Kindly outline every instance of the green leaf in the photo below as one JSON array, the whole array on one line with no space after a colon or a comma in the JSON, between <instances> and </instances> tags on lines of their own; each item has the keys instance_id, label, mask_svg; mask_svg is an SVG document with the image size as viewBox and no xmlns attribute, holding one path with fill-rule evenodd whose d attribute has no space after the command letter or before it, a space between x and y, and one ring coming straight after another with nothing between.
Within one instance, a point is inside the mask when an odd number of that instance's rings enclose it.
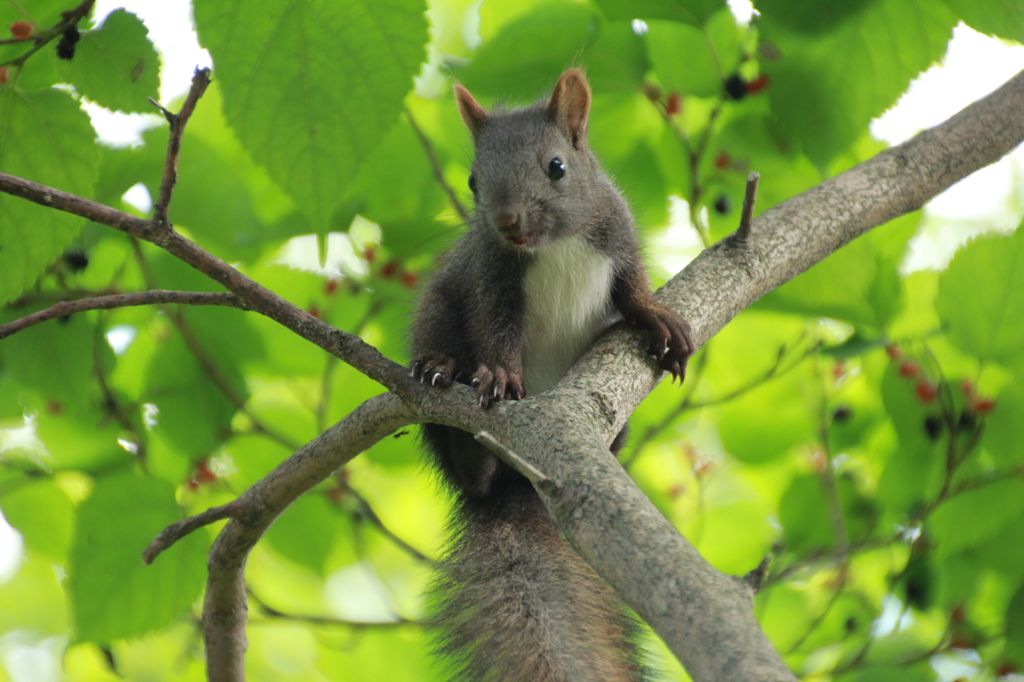
<instances>
[{"instance_id":1,"label":"green leaf","mask_svg":"<svg viewBox=\"0 0 1024 682\"><path fill-rule=\"evenodd\" d=\"M1011 599L1006 612L1006 643L1004 651L1004 655L1019 666L1024 666L1024 587L1020 587Z\"/></svg>"},{"instance_id":2,"label":"green leaf","mask_svg":"<svg viewBox=\"0 0 1024 682\"><path fill-rule=\"evenodd\" d=\"M302 496L289 506L267 531L266 538L272 547L286 557L299 564L307 567L320 576L324 576L327 559L332 551L334 536L340 526L338 515L331 508L325 495L310 493Z\"/></svg>"},{"instance_id":3,"label":"green leaf","mask_svg":"<svg viewBox=\"0 0 1024 682\"><path fill-rule=\"evenodd\" d=\"M1018 378L998 394L994 412L986 418L983 435L985 447L996 461L1005 464L1015 464L1024 463L1024 422L1019 417L1024 414L1024 384L1018 372Z\"/></svg>"},{"instance_id":4,"label":"green leaf","mask_svg":"<svg viewBox=\"0 0 1024 682\"><path fill-rule=\"evenodd\" d=\"M876 0L826 32L809 36L796 31L769 13L763 14L760 23L762 39L775 45L784 57L779 62L762 64L773 80L768 92L776 124L786 137L801 143L803 151L818 165L823 165L857 139L869 121L891 105L917 74L944 55L956 18L945 5L928 0Z\"/></svg>"},{"instance_id":5,"label":"green leaf","mask_svg":"<svg viewBox=\"0 0 1024 682\"><path fill-rule=\"evenodd\" d=\"M983 545L998 534L1007 524L1017 518L1024 509L1024 481L1005 480L961 493L942 503L929 518L928 529L936 545L936 557L940 559L972 547Z\"/></svg>"},{"instance_id":6,"label":"green leaf","mask_svg":"<svg viewBox=\"0 0 1024 682\"><path fill-rule=\"evenodd\" d=\"M24 386L31 386L37 394L51 404L51 412L87 407L90 387L94 377L94 345L96 341L96 329L88 314L78 314L63 320L54 320L28 328L4 340L0 347L0 360L12 377Z\"/></svg>"},{"instance_id":7,"label":"green leaf","mask_svg":"<svg viewBox=\"0 0 1024 682\"><path fill-rule=\"evenodd\" d=\"M601 28L601 17L587 5L565 2L543 4L505 25L493 39L485 43L476 51L470 64L456 72L462 83L477 96L511 98L522 101L530 101L551 88L562 71L585 54L598 37Z\"/></svg>"},{"instance_id":8,"label":"green leaf","mask_svg":"<svg viewBox=\"0 0 1024 682\"><path fill-rule=\"evenodd\" d=\"M936 307L950 337L959 347L983 360L1011 362L1024 354L1024 229L1019 228L1012 236L984 237L974 240L958 251L945 273L940 276Z\"/></svg>"},{"instance_id":9,"label":"green leaf","mask_svg":"<svg viewBox=\"0 0 1024 682\"><path fill-rule=\"evenodd\" d=\"M656 73L663 86L669 91L701 97L711 97L721 92L723 75L719 70L714 48L703 29L694 25L662 20L649 21L649 29L646 35L649 57Z\"/></svg>"},{"instance_id":10,"label":"green leaf","mask_svg":"<svg viewBox=\"0 0 1024 682\"><path fill-rule=\"evenodd\" d=\"M148 37L148 29L136 16L121 8L111 13L99 28L82 33L73 60L60 60L60 73L86 98L109 109L130 112L153 112L152 106L147 102L147 97L158 97L160 63L155 49Z\"/></svg>"},{"instance_id":11,"label":"green leaf","mask_svg":"<svg viewBox=\"0 0 1024 682\"><path fill-rule=\"evenodd\" d=\"M319 3L296 3L285 0L239 3L232 0L201 0L195 4L194 14L201 43L211 51L225 102L225 114L245 147L295 201L318 233L326 233L343 189L354 176L359 164L373 151L402 110L402 103L424 58L427 35L423 3L419 0L395 0L386 4L361 0L342 0Z\"/></svg>"},{"instance_id":12,"label":"green leaf","mask_svg":"<svg viewBox=\"0 0 1024 682\"><path fill-rule=\"evenodd\" d=\"M758 0L758 10L763 14L767 14L773 19L803 33L817 34L829 32L848 20L855 20L856 15L863 11L876 0L848 0L837 3L823 3L816 0Z\"/></svg>"},{"instance_id":13,"label":"green leaf","mask_svg":"<svg viewBox=\"0 0 1024 682\"><path fill-rule=\"evenodd\" d=\"M1019 42L1024 41L1024 4L1016 0L985 0L981 3L977 0L944 0L958 14L960 19L974 29L980 32Z\"/></svg>"},{"instance_id":14,"label":"green leaf","mask_svg":"<svg viewBox=\"0 0 1024 682\"><path fill-rule=\"evenodd\" d=\"M77 639L102 643L140 635L166 626L185 612L199 593L205 578L205 544L202 533L188 535L162 554L148 567L143 564L141 552L164 527L182 518L173 487L165 482L128 473L98 479L91 495L78 509L74 539L68 565L68 587Z\"/></svg>"},{"instance_id":15,"label":"green leaf","mask_svg":"<svg viewBox=\"0 0 1024 682\"><path fill-rule=\"evenodd\" d=\"M97 172L98 156L93 142L94 134L88 117L68 93L55 90L24 92L9 86L0 88L0 167L6 173L21 177L81 196L90 196ZM0 303L14 299L41 275L45 268L58 257L84 223L83 219L6 194L0 194Z\"/></svg>"},{"instance_id":16,"label":"green leaf","mask_svg":"<svg viewBox=\"0 0 1024 682\"><path fill-rule=\"evenodd\" d=\"M618 19L631 20L636 18L645 19L663 19L695 25L700 25L716 11L724 7L722 0L595 0L608 19Z\"/></svg>"},{"instance_id":17,"label":"green leaf","mask_svg":"<svg viewBox=\"0 0 1024 682\"><path fill-rule=\"evenodd\" d=\"M68 496L50 479L31 482L0 497L0 507L7 522L22 534L27 548L44 553L50 558L62 562L70 542L71 532L71 524L74 508Z\"/></svg>"}]
</instances>

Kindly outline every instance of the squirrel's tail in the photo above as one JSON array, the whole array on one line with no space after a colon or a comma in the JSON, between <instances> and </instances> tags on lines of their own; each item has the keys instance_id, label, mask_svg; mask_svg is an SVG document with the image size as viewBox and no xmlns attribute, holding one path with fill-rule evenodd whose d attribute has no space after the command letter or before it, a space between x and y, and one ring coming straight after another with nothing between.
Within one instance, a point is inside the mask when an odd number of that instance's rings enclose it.
<instances>
[{"instance_id":1,"label":"squirrel's tail","mask_svg":"<svg viewBox=\"0 0 1024 682\"><path fill-rule=\"evenodd\" d=\"M482 499L464 496L452 525L453 541L442 563L432 595L436 610L432 620L439 633L439 652L453 665L453 679L476 682L624 682L644 679L636 645L638 630L634 619L626 614L618 597L575 552L560 535L557 524L527 480L516 477Z\"/></svg>"}]
</instances>

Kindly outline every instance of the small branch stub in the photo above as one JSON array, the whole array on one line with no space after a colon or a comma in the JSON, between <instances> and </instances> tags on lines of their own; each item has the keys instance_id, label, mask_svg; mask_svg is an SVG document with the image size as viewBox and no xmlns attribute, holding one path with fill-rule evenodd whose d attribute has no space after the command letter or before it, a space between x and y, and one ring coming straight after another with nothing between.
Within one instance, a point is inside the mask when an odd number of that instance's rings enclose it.
<instances>
[{"instance_id":1,"label":"small branch stub","mask_svg":"<svg viewBox=\"0 0 1024 682\"><path fill-rule=\"evenodd\" d=\"M237 500L227 504L209 509L197 515L179 521L172 524L159 533L149 545L143 553L143 559L146 565L150 564L163 552L185 536L206 525L228 518L237 518L242 509Z\"/></svg>"},{"instance_id":2,"label":"small branch stub","mask_svg":"<svg viewBox=\"0 0 1024 682\"><path fill-rule=\"evenodd\" d=\"M772 559L771 555L767 555L759 564L758 566L743 577L742 581L752 590L753 594L757 594L765 583L768 572L768 568Z\"/></svg>"},{"instance_id":3,"label":"small branch stub","mask_svg":"<svg viewBox=\"0 0 1024 682\"><path fill-rule=\"evenodd\" d=\"M481 431L473 436L479 442L486 447L503 461L529 480L535 485L546 492L553 494L557 492L558 487L553 480L527 462L523 460L514 452L502 444L487 431Z\"/></svg>"},{"instance_id":4,"label":"small branch stub","mask_svg":"<svg viewBox=\"0 0 1024 682\"><path fill-rule=\"evenodd\" d=\"M735 242L738 246L745 247L749 245L752 217L760 176L758 172L750 172L747 178L747 181L743 206L741 216L740 224L735 234Z\"/></svg>"}]
</instances>

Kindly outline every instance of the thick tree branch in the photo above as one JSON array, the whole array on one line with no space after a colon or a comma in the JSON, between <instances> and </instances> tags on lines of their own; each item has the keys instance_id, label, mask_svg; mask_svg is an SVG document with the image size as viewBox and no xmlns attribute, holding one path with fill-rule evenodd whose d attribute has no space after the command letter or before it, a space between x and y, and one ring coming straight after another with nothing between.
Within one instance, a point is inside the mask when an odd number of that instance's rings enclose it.
<instances>
[{"instance_id":1,"label":"thick tree branch","mask_svg":"<svg viewBox=\"0 0 1024 682\"><path fill-rule=\"evenodd\" d=\"M245 629L247 609L244 569L249 552L276 517L296 498L325 479L335 470L398 428L421 420L399 398L389 393L371 399L298 451L232 503L232 519L220 533L211 550L204 610L204 629L207 647L207 669L209 679L218 682L244 680Z\"/></svg>"},{"instance_id":2,"label":"thick tree branch","mask_svg":"<svg viewBox=\"0 0 1024 682\"><path fill-rule=\"evenodd\" d=\"M618 329L603 337L553 391L505 408L507 422L489 431L509 449L556 482L561 494L545 498L575 548L667 642L695 681L793 679L751 615L750 591L711 568L639 491L606 449L635 407L663 377L631 331ZM1024 140L1024 72L944 123L768 211L753 221L748 244L741 249L729 238L706 250L659 293L659 298L682 312L690 322L695 342L702 345L743 308L871 228L915 209L955 182L1000 158Z\"/></svg>"},{"instance_id":3,"label":"thick tree branch","mask_svg":"<svg viewBox=\"0 0 1024 682\"><path fill-rule=\"evenodd\" d=\"M0 326L0 340L24 329L52 319L65 317L77 313L92 310L105 310L123 307L160 304L209 305L225 306L248 310L248 306L234 295L229 293L219 293L155 290L111 295L60 302L50 307Z\"/></svg>"}]
</instances>

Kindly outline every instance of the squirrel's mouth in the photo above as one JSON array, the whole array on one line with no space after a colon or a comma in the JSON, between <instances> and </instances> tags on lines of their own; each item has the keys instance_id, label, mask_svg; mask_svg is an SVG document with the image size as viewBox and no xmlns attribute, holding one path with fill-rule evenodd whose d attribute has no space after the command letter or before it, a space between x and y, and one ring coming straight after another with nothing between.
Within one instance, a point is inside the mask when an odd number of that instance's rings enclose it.
<instances>
[{"instance_id":1,"label":"squirrel's mouth","mask_svg":"<svg viewBox=\"0 0 1024 682\"><path fill-rule=\"evenodd\" d=\"M523 236L512 237L508 237L506 240L518 246L524 246L528 244L530 240L528 235L521 235Z\"/></svg>"}]
</instances>

